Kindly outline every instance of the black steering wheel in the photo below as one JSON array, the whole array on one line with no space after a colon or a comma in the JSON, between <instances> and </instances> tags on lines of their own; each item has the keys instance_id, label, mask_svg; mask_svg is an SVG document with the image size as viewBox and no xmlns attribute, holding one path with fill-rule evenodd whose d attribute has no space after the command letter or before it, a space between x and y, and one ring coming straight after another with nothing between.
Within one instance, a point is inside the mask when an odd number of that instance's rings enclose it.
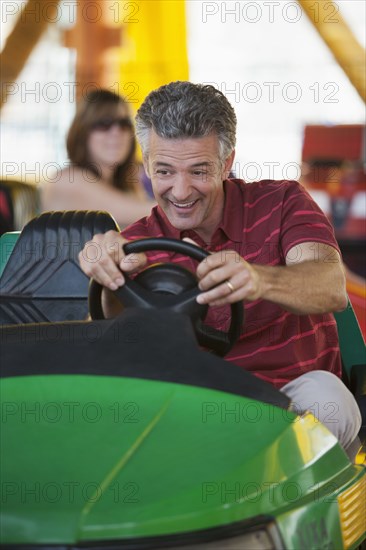
<instances>
[{"instance_id":1,"label":"black steering wheel","mask_svg":"<svg viewBox=\"0 0 366 550\"><path fill-rule=\"evenodd\" d=\"M207 305L198 304L195 299L200 292L196 276L186 269L176 264L166 263L151 265L139 273L133 280L124 272L125 284L113 292L125 307L136 307L146 309L164 309L188 315L191 319L198 342L202 346L211 350L221 356L226 355L238 338L240 334L243 321L243 301L231 304L231 323L227 333L202 324L208 309ZM140 253L155 250L168 251L182 254L200 262L210 254L195 245L182 241L166 238L148 238L130 242L124 245L123 249L125 254ZM102 286L92 279L89 288L89 309L92 319L104 319L101 301Z\"/></svg>"}]
</instances>

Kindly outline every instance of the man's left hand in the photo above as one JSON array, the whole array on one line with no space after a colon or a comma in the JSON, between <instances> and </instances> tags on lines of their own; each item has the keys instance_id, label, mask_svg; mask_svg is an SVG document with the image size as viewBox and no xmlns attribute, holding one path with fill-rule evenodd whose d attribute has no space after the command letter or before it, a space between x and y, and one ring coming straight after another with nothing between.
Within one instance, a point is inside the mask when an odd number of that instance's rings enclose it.
<instances>
[{"instance_id":1,"label":"man's left hand","mask_svg":"<svg viewBox=\"0 0 366 550\"><path fill-rule=\"evenodd\" d=\"M261 282L259 275L255 267L244 260L239 254L232 250L224 250L212 254L200 263L195 274L199 277L199 288L203 291L197 298L197 302L214 306L220 306L233 303L242 300L254 301L261 297L262 293Z\"/></svg>"}]
</instances>

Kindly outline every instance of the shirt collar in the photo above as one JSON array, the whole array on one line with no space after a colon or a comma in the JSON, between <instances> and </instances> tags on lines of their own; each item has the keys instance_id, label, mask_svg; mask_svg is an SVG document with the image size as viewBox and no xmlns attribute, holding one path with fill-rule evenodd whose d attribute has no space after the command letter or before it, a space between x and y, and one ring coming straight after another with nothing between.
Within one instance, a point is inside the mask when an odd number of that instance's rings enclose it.
<instances>
[{"instance_id":1,"label":"shirt collar","mask_svg":"<svg viewBox=\"0 0 366 550\"><path fill-rule=\"evenodd\" d=\"M213 241L219 230L223 231L228 238L234 242L241 242L242 238L243 216L243 208L238 206L244 204L244 195L243 197L244 183L242 180L225 180L224 184L225 200L223 216L214 233L212 240ZM164 212L159 206L155 206L152 211L152 215L149 217L148 224L154 228L154 232L158 231L163 236L180 240L187 235L187 231L181 231L172 226Z\"/></svg>"}]
</instances>

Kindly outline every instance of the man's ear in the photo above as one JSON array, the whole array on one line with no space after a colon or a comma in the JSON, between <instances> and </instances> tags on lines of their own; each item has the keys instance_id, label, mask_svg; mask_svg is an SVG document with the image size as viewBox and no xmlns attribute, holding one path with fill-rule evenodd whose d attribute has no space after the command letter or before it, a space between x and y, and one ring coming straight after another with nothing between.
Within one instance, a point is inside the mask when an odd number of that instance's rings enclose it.
<instances>
[{"instance_id":1,"label":"man's ear","mask_svg":"<svg viewBox=\"0 0 366 550\"><path fill-rule=\"evenodd\" d=\"M224 170L224 179L227 179L229 176L229 174L233 165L235 157L235 149L233 149L233 150L230 155L229 155L225 161Z\"/></svg>"}]
</instances>

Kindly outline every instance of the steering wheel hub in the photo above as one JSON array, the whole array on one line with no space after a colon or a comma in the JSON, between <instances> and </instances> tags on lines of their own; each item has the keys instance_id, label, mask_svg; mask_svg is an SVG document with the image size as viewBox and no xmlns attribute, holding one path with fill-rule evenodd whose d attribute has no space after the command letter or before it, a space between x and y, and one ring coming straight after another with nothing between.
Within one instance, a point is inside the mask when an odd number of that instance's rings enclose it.
<instances>
[{"instance_id":1,"label":"steering wheel hub","mask_svg":"<svg viewBox=\"0 0 366 550\"><path fill-rule=\"evenodd\" d=\"M178 295L188 290L194 289L198 282L196 276L186 269L176 264L156 264L149 266L138 274L135 279L141 286L150 291L162 294Z\"/></svg>"}]
</instances>

